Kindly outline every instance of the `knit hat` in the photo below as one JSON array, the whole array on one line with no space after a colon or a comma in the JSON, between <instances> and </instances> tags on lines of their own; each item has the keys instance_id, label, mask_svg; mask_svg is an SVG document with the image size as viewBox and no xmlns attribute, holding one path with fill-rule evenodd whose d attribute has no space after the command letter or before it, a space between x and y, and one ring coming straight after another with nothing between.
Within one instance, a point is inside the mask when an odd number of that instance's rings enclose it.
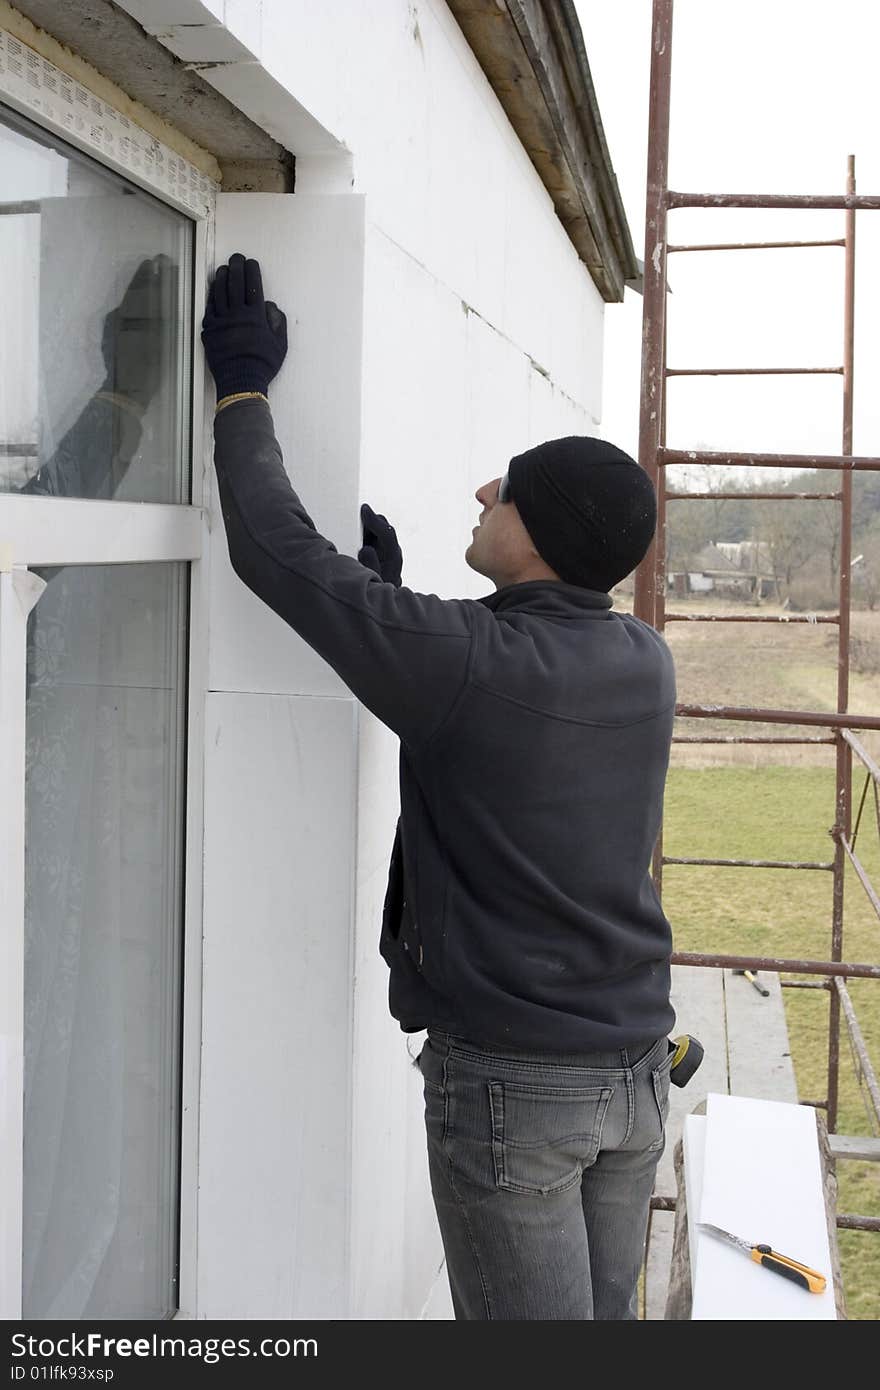
<instances>
[{"instance_id":1,"label":"knit hat","mask_svg":"<svg viewBox=\"0 0 880 1390\"><path fill-rule=\"evenodd\" d=\"M542 559L567 583L606 593L637 566L649 548L656 526L656 494L648 475L632 458L611 444L592 437L571 436L543 443L511 459L508 470L510 492L524 524Z\"/></svg>"}]
</instances>

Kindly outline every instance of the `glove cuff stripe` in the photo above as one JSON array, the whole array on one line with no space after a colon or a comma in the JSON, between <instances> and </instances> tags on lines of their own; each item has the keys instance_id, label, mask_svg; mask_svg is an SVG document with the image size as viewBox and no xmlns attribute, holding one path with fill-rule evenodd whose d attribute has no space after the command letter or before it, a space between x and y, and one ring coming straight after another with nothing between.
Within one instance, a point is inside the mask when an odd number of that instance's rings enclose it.
<instances>
[{"instance_id":1,"label":"glove cuff stripe","mask_svg":"<svg viewBox=\"0 0 880 1390\"><path fill-rule=\"evenodd\" d=\"M258 399L268 404L268 398L264 393L257 391L243 391L224 396L217 403L215 410L215 415L217 414L227 406L237 401L248 399Z\"/></svg>"}]
</instances>

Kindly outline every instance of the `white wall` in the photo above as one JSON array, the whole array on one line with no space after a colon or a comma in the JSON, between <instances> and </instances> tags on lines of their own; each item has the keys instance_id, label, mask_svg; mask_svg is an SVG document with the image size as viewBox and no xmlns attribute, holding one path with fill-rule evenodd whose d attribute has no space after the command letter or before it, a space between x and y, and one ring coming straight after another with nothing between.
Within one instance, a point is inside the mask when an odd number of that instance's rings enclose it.
<instances>
[{"instance_id":1,"label":"white wall","mask_svg":"<svg viewBox=\"0 0 880 1390\"><path fill-rule=\"evenodd\" d=\"M211 485L210 626L205 752L203 1027L198 1213L197 1316L204 1318L337 1318L347 1316L350 1231L352 981L358 710L348 690L296 635L238 581L231 569L215 491ZM353 506L358 479L364 239L362 199L222 195L217 209L217 261L242 248L261 259L269 291L288 308L291 351L273 389L273 411L289 469L318 526L344 548L355 540Z\"/></svg>"},{"instance_id":2,"label":"white wall","mask_svg":"<svg viewBox=\"0 0 880 1390\"><path fill-rule=\"evenodd\" d=\"M297 155L297 191L361 191L369 197L368 220L536 362L597 421L601 396L602 303L554 212L553 204L444 0L253 0L121 0L121 5L186 62L204 62L201 75Z\"/></svg>"},{"instance_id":3,"label":"white wall","mask_svg":"<svg viewBox=\"0 0 880 1390\"><path fill-rule=\"evenodd\" d=\"M595 432L601 399L602 301L570 244L547 194L443 0L122 0L124 6L186 61L212 61L202 74L298 156L294 197L224 196L218 212L218 261L236 249L261 258L267 289L294 321L289 362L272 393L276 420L294 482L320 528L343 550L356 551L360 500L387 514L399 530L408 585L447 596L483 595L491 586L464 566L463 553L479 511L473 489L503 472L510 455L556 434ZM419 1082L402 1035L387 1013L387 972L376 947L397 804L397 741L365 711L349 725L347 695L334 676L234 581L217 517L212 545L212 620L206 780L205 1017L199 1223L199 1316L399 1318L450 1315L437 1275L443 1256L428 1192ZM236 856L236 826L249 821L247 879ZM279 930L278 917L304 895L303 919ZM303 1015L314 1044L301 1055Z\"/></svg>"}]
</instances>

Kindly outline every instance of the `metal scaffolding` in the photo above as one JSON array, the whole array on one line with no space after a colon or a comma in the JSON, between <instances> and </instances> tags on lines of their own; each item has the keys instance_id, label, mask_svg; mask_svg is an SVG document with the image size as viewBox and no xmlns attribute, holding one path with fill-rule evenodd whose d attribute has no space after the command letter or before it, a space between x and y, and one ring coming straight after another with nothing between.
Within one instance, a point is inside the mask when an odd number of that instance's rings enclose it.
<instances>
[{"instance_id":1,"label":"metal scaffolding","mask_svg":"<svg viewBox=\"0 0 880 1390\"><path fill-rule=\"evenodd\" d=\"M844 961L844 882L847 863L852 866L879 920L880 897L855 849L869 788L880 831L880 769L852 730L880 730L880 718L849 713L852 520L853 472L880 471L880 458L852 456L856 211L880 209L880 196L857 196L854 157L849 157L845 195L704 194L675 192L668 188L668 170L673 0L653 0L640 413L639 460L655 484L659 503L656 540L636 573L634 614L662 631L670 621L832 623L838 627L836 712L692 704L676 706L679 717L813 728L828 732L811 736L749 734L676 736L675 743L834 744L836 765L834 856L828 863L774 860L674 858L663 855L662 832L654 853L654 878L661 889L663 864L822 870L833 875L832 914L828 960L676 952L673 963L815 975L816 981L783 981L783 986L827 989L830 1001L826 1098L808 1103L826 1111L828 1130L837 1131L841 1017L846 1025L860 1083L876 1123L880 1127L880 1089L845 981L852 977L880 979L880 965ZM830 470L840 476L839 488L820 494L737 492L736 497L833 500L840 505L841 528L838 613L820 618L741 615L724 616L666 612L666 559L667 501L685 496L690 500L724 497L724 492L682 493L667 489L666 468L681 464L769 469ZM843 365L827 367L668 368L666 357L667 256L672 253L833 246L845 249ZM843 387L841 454L837 455L756 454L674 450L666 446L666 393L668 379L679 376L801 374L840 374ZM841 209L845 216L845 237L836 240L741 242L671 245L667 241L667 214L674 208ZM851 1229L880 1230L880 1218L838 1214L837 1225ZM866 776L853 829L852 802L853 756ZM671 1199L655 1198L653 1208L670 1210Z\"/></svg>"}]
</instances>

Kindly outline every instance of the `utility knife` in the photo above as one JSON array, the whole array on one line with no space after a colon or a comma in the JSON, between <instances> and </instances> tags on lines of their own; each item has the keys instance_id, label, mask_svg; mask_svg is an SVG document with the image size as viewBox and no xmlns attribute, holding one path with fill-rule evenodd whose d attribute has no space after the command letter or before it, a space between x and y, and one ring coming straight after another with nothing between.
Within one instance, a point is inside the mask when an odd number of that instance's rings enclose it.
<instances>
[{"instance_id":1,"label":"utility knife","mask_svg":"<svg viewBox=\"0 0 880 1390\"><path fill-rule=\"evenodd\" d=\"M822 1274L803 1264L774 1250L769 1244L750 1242L714 1225L707 1223L699 1223L699 1228L745 1253L754 1261L790 1280L812 1293L822 1293L826 1287L826 1278Z\"/></svg>"}]
</instances>

